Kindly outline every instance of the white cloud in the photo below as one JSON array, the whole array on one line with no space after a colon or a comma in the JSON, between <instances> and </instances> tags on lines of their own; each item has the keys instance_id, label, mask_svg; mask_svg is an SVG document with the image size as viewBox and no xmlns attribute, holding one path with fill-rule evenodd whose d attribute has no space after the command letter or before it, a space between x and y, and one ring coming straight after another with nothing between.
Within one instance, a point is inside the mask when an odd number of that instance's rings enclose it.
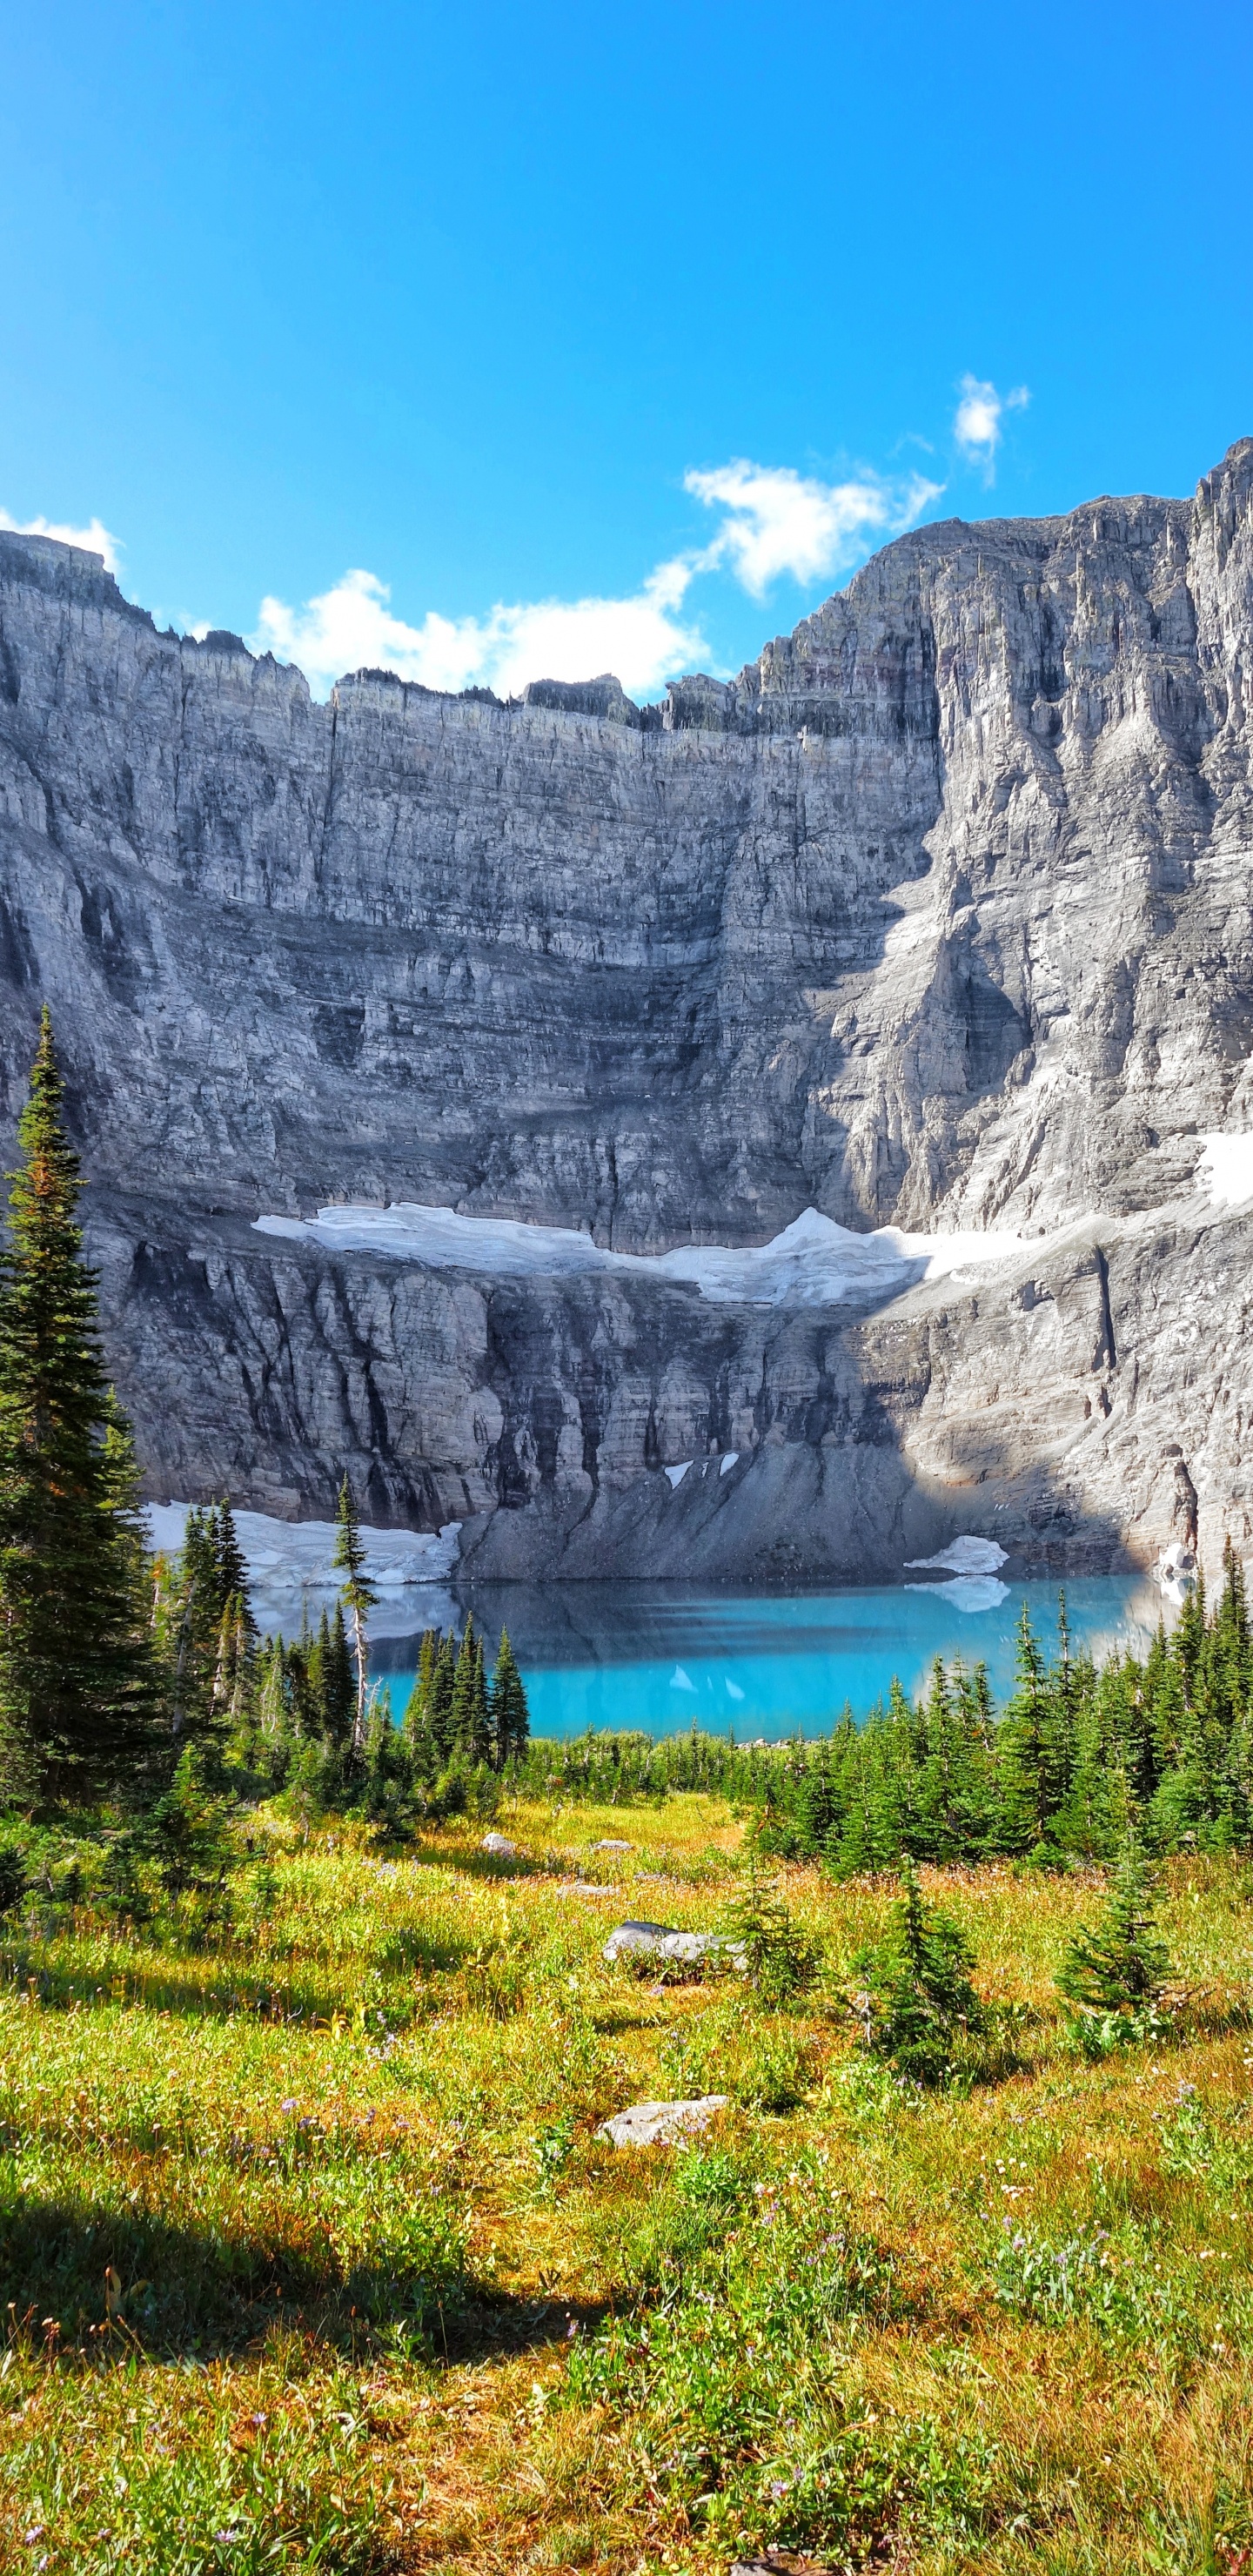
<instances>
[{"instance_id":1,"label":"white cloud","mask_svg":"<svg viewBox=\"0 0 1253 2576\"><path fill-rule=\"evenodd\" d=\"M120 568L121 541L112 535L96 517L85 527L53 522L42 516L20 523L6 511L0 509L0 530L16 533L40 535L102 555L106 571L117 576Z\"/></svg>"},{"instance_id":2,"label":"white cloud","mask_svg":"<svg viewBox=\"0 0 1253 2576\"><path fill-rule=\"evenodd\" d=\"M295 610L273 596L263 599L251 647L300 664L316 694L324 695L343 672L365 666L383 667L434 689L458 690L473 684L490 686L503 696L517 692L531 679L580 680L612 670L630 695L640 696L659 689L667 677L709 658L700 630L678 615L694 571L691 562L680 559L659 566L633 596L495 606L486 617L450 620L431 610L416 627L393 614L388 587L365 569L347 572L330 590Z\"/></svg>"},{"instance_id":3,"label":"white cloud","mask_svg":"<svg viewBox=\"0 0 1253 2576\"><path fill-rule=\"evenodd\" d=\"M868 535L901 533L943 489L916 474L899 486L869 472L837 485L801 476L793 468L763 467L740 459L710 471L691 471L685 478L685 488L709 507L720 507L726 514L722 528L700 560L702 569L727 562L746 591L760 599L774 579L786 572L802 585L826 578L849 566L864 552Z\"/></svg>"},{"instance_id":4,"label":"white cloud","mask_svg":"<svg viewBox=\"0 0 1253 2576\"><path fill-rule=\"evenodd\" d=\"M1021 386L1002 396L993 382L981 380L968 373L961 380L960 399L954 421L954 436L959 447L968 460L982 466L988 483L993 480L995 455L1000 442L1002 415L1009 410L1026 408L1030 398L1028 388Z\"/></svg>"},{"instance_id":5,"label":"white cloud","mask_svg":"<svg viewBox=\"0 0 1253 2576\"><path fill-rule=\"evenodd\" d=\"M536 678L578 680L613 671L631 696L645 698L682 670L711 666L710 650L697 624L682 612L696 576L723 566L756 598L783 572L805 585L849 568L866 552L869 539L901 532L943 488L917 475L895 484L868 473L837 485L737 459L722 468L688 474L684 487L707 507L723 512L722 524L707 547L661 563L632 596L497 605L485 616L451 620L432 610L415 626L393 613L389 587L367 569L348 571L332 588L295 609L273 595L263 599L251 648L300 665L316 695L325 695L345 671L378 666L438 690L485 684L508 696Z\"/></svg>"}]
</instances>

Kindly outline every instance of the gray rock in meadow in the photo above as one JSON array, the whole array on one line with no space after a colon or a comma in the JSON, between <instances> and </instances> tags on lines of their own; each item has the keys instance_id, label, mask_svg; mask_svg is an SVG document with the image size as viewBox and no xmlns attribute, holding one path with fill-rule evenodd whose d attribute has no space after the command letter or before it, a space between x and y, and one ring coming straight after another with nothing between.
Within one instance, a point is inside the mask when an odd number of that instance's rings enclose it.
<instances>
[{"instance_id":1,"label":"gray rock in meadow","mask_svg":"<svg viewBox=\"0 0 1253 2576\"><path fill-rule=\"evenodd\" d=\"M767 2558L736 2562L728 2569L728 2576L833 2576L833 2571L804 2553L798 2556L789 2551Z\"/></svg>"},{"instance_id":2,"label":"gray rock in meadow","mask_svg":"<svg viewBox=\"0 0 1253 2576\"><path fill-rule=\"evenodd\" d=\"M607 2120L598 2132L618 2147L658 2144L679 2144L704 2130L713 2114L728 2106L729 2096L710 2095L689 2101L644 2103L633 2106Z\"/></svg>"},{"instance_id":3,"label":"gray rock in meadow","mask_svg":"<svg viewBox=\"0 0 1253 2576\"><path fill-rule=\"evenodd\" d=\"M625 1840L611 1839L605 1839L596 1842L590 1847L594 1851L613 1851L626 1852L632 1849L631 1844Z\"/></svg>"},{"instance_id":4,"label":"gray rock in meadow","mask_svg":"<svg viewBox=\"0 0 1253 2576\"><path fill-rule=\"evenodd\" d=\"M1189 499L1100 498L1056 519L939 522L900 538L731 682L688 676L641 710L609 678L452 697L363 670L315 706L302 675L226 635L161 634L85 550L0 532L0 1126L10 1141L45 998L59 1032L112 1373L135 1420L147 1494L327 1518L347 1469L367 1520L433 1529L456 1519L474 1578L669 1576L749 1582L888 1579L965 1531L999 1539L1020 1571L1098 1570L1186 1546L1212 1571L1225 1532L1253 1541L1253 1183L1218 1202L1204 1176L1208 1135L1238 1152L1253 1120L1253 440L1241 439ZM644 1272L508 1277L255 1233L253 1219L341 1201L409 1201L578 1229L615 1253L766 1242L810 1205L849 1229L1010 1229L1003 1257L927 1282L920 1253L890 1293L757 1305Z\"/></svg>"},{"instance_id":5,"label":"gray rock in meadow","mask_svg":"<svg viewBox=\"0 0 1253 2576\"><path fill-rule=\"evenodd\" d=\"M481 1848L484 1853L501 1858L512 1858L517 1856L518 1847L515 1842L496 1831L490 1831L482 1837Z\"/></svg>"},{"instance_id":6,"label":"gray rock in meadow","mask_svg":"<svg viewBox=\"0 0 1253 2576\"><path fill-rule=\"evenodd\" d=\"M606 1961L634 1960L642 1964L658 1959L689 1967L699 1967L707 1963L741 1965L743 1949L723 1935L682 1930L640 1921L628 1921L614 1928L601 1952Z\"/></svg>"}]
</instances>

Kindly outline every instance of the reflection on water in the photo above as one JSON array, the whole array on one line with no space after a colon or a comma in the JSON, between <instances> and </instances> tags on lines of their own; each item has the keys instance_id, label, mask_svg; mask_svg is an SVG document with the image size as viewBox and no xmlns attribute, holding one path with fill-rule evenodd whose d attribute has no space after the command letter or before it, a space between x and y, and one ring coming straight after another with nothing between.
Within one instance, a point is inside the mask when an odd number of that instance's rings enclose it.
<instances>
[{"instance_id":1,"label":"reflection on water","mask_svg":"<svg viewBox=\"0 0 1253 2576\"><path fill-rule=\"evenodd\" d=\"M506 1626L527 1685L534 1734L560 1738L594 1728L639 1729L657 1738L689 1725L769 1740L828 1731L847 1702L859 1719L885 1696L894 1675L914 1694L936 1656L985 1662L998 1699L1013 1686L1015 1632L1024 1601L1047 1652L1054 1648L1060 1587L1054 1583L950 1583L766 1596L717 1593L684 1584L481 1585L460 1595L492 1647ZM1072 1638L1100 1659L1114 1650L1145 1651L1162 1613L1161 1595L1139 1576L1074 1579L1064 1587ZM398 1716L412 1683L419 1638L412 1635L378 1639L373 1664ZM449 1600L433 1590L409 1594L414 1607L434 1621L448 1614Z\"/></svg>"}]
</instances>

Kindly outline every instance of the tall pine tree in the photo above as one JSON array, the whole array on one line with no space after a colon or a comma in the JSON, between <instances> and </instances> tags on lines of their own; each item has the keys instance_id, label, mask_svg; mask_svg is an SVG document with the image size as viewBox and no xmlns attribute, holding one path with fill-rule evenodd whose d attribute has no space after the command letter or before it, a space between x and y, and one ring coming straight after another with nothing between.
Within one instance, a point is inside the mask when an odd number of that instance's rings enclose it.
<instances>
[{"instance_id":1,"label":"tall pine tree","mask_svg":"<svg viewBox=\"0 0 1253 2576\"><path fill-rule=\"evenodd\" d=\"M12 1788L46 1796L89 1795L132 1778L151 1741L158 1695L129 1438L107 1380L99 1343L95 1277L83 1262L76 1207L83 1184L63 1120L63 1087L46 1006L20 1131L21 1165L12 1177L8 1237L0 1268L0 1730L9 1755Z\"/></svg>"},{"instance_id":2,"label":"tall pine tree","mask_svg":"<svg viewBox=\"0 0 1253 2576\"><path fill-rule=\"evenodd\" d=\"M341 1574L340 1599L351 1620L356 1677L356 1704L352 1741L354 1753L361 1753L365 1742L368 1669L368 1615L378 1595L365 1574L366 1555L360 1536L360 1525L349 1482L345 1474L338 1497L333 1565Z\"/></svg>"},{"instance_id":3,"label":"tall pine tree","mask_svg":"<svg viewBox=\"0 0 1253 2576\"><path fill-rule=\"evenodd\" d=\"M494 1740L495 1768L503 1771L508 1763L523 1756L529 1735L529 1713L525 1690L506 1630L502 1629L491 1689L491 1723Z\"/></svg>"}]
</instances>

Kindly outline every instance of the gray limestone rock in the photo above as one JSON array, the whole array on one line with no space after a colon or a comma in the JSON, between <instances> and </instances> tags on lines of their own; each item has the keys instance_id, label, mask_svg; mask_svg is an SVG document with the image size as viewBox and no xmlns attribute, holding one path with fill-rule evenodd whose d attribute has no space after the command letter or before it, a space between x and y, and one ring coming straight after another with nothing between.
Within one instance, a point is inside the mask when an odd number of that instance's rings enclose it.
<instances>
[{"instance_id":1,"label":"gray limestone rock","mask_svg":"<svg viewBox=\"0 0 1253 2576\"><path fill-rule=\"evenodd\" d=\"M1200 1180L1203 1139L1253 1129L1253 441L1241 440L1189 500L1098 500L1058 520L936 524L899 540L733 682L685 678L658 708L633 708L613 680L535 684L510 705L356 673L318 707L300 676L232 637L160 634L87 553L0 533L0 1111L11 1133L45 997L65 1056L113 1367L137 1423L148 1492L326 1517L347 1468L368 1518L432 1528L456 1518L475 1577L681 1573L742 1581L890 1575L966 1530L1000 1539L1016 1569L1151 1563L1176 1542L1213 1564L1225 1529L1253 1541L1244 1427L1253 1403L1248 1201L1219 1206ZM623 1251L766 1240L810 1204L850 1227L1015 1228L1024 1242L1002 1262L856 1306L712 1304L693 1286L632 1275L507 1279L255 1234L252 1219L343 1199L404 1200L574 1226Z\"/></svg>"},{"instance_id":2,"label":"gray limestone rock","mask_svg":"<svg viewBox=\"0 0 1253 2576\"><path fill-rule=\"evenodd\" d=\"M607 2120L598 2132L617 2147L659 2144L683 2144L705 2129L714 2113L727 2107L729 2097L713 2095L680 2102L646 2103L633 2106Z\"/></svg>"},{"instance_id":3,"label":"gray limestone rock","mask_svg":"<svg viewBox=\"0 0 1253 2576\"><path fill-rule=\"evenodd\" d=\"M616 1927L604 1945L603 1956L610 1964L622 1960L642 1968L659 1961L698 1971L706 1965L742 1965L743 1950L733 1941L716 1934L687 1931L632 1919Z\"/></svg>"}]
</instances>

